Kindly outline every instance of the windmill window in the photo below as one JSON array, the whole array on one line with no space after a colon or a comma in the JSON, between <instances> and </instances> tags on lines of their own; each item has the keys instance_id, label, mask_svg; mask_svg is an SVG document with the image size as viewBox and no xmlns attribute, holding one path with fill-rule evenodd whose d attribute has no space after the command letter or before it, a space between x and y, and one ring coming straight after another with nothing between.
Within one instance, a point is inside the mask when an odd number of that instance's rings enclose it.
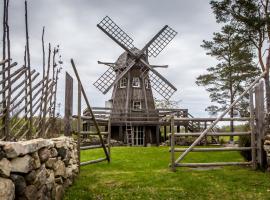
<instances>
[{"instance_id":1,"label":"windmill window","mask_svg":"<svg viewBox=\"0 0 270 200\"><path fill-rule=\"evenodd\" d=\"M146 89L150 89L150 84L149 79L145 79L145 85Z\"/></svg>"},{"instance_id":2,"label":"windmill window","mask_svg":"<svg viewBox=\"0 0 270 200\"><path fill-rule=\"evenodd\" d=\"M134 77L132 82L132 86L138 88L140 87L140 81L139 77Z\"/></svg>"},{"instance_id":3,"label":"windmill window","mask_svg":"<svg viewBox=\"0 0 270 200\"><path fill-rule=\"evenodd\" d=\"M120 81L119 87L122 88L126 88L127 86L127 78L122 78Z\"/></svg>"},{"instance_id":4,"label":"windmill window","mask_svg":"<svg viewBox=\"0 0 270 200\"><path fill-rule=\"evenodd\" d=\"M136 110L141 110L142 109L141 106L141 101L133 101L133 109Z\"/></svg>"}]
</instances>

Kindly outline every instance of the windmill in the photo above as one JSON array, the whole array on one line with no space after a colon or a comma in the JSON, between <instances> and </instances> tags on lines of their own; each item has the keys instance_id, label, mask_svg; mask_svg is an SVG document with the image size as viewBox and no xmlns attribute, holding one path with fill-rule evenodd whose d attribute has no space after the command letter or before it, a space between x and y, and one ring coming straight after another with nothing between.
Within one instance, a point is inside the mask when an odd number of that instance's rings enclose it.
<instances>
[{"instance_id":1,"label":"windmill","mask_svg":"<svg viewBox=\"0 0 270 200\"><path fill-rule=\"evenodd\" d=\"M125 32L110 18L107 16L96 26L101 30L122 48L126 51L122 54L121 54L117 61L113 63L97 61L100 64L104 64L109 67L94 83L95 87L105 95L112 87L113 89L111 103L112 101L112 111L111 116L113 121L125 123L125 137L121 132L121 130L115 131L120 134L116 139L124 138L125 142L130 145L145 145L147 138L153 138L153 123L148 122L146 127L142 123L151 119L155 119L156 123L158 121L153 98L152 89L153 89L164 98L168 101L177 89L164 77L155 69L158 67L162 67L166 68L168 66L154 66L149 64L148 57L157 57L161 52L178 33L167 25L162 28L141 50L135 47L133 43L134 40ZM112 138L113 136L113 126L112 128ZM139 120L142 124L138 124Z\"/></svg>"}]
</instances>

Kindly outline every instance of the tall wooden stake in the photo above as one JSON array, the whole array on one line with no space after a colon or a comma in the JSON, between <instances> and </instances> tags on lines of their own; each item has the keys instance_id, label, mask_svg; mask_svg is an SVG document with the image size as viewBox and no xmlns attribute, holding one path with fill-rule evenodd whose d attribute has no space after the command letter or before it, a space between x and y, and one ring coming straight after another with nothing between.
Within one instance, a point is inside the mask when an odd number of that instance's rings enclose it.
<instances>
[{"instance_id":1,"label":"tall wooden stake","mask_svg":"<svg viewBox=\"0 0 270 200\"><path fill-rule=\"evenodd\" d=\"M30 138L32 134L33 124L33 113L32 102L33 104L32 95L32 88L31 71L30 53L29 41L28 24L28 16L27 5L27 1L25 1L25 18L26 36L26 40L27 64L28 73L29 91L29 111L30 109L29 116L29 128L27 136L27 138Z\"/></svg>"}]
</instances>

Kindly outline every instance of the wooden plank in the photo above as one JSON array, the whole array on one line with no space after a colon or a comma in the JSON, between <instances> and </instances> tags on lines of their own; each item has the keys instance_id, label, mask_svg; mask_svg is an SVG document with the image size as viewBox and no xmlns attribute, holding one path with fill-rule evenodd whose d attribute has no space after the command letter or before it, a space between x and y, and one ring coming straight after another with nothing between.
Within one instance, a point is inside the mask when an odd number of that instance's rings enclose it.
<instances>
[{"instance_id":1,"label":"wooden plank","mask_svg":"<svg viewBox=\"0 0 270 200\"><path fill-rule=\"evenodd\" d=\"M78 157L79 163L81 162L81 158L80 151L81 147L80 143L81 139L81 86L82 85L78 84L78 97L77 101L78 99L77 112L78 116L77 121L77 147ZM80 165L79 167L79 172L80 170Z\"/></svg>"},{"instance_id":2,"label":"wooden plank","mask_svg":"<svg viewBox=\"0 0 270 200\"><path fill-rule=\"evenodd\" d=\"M101 158L99 159L93 160L91 161L81 162L80 165L81 166L92 164L93 164L105 161L108 159L106 158Z\"/></svg>"},{"instance_id":3,"label":"wooden plank","mask_svg":"<svg viewBox=\"0 0 270 200\"><path fill-rule=\"evenodd\" d=\"M234 133L230 132L210 132L212 133L207 133L207 136L236 136L245 135L249 135L252 133L250 132L232 132ZM184 136L200 136L202 132L190 132L188 133L177 133L173 134L177 137ZM170 132L169 135L171 134Z\"/></svg>"},{"instance_id":4,"label":"wooden plank","mask_svg":"<svg viewBox=\"0 0 270 200\"><path fill-rule=\"evenodd\" d=\"M251 140L252 154L251 152L252 158L252 169L254 169L254 171L257 167L256 150L256 133L255 124L255 120L254 111L255 113L254 107L253 92L254 91L250 90L249 95L249 99L250 115L250 126L251 136Z\"/></svg>"},{"instance_id":5,"label":"wooden plank","mask_svg":"<svg viewBox=\"0 0 270 200\"><path fill-rule=\"evenodd\" d=\"M174 173L176 171L175 158L175 142L174 131L175 133L174 128L174 117L175 116L171 115L171 133L170 137L171 141L171 169Z\"/></svg>"},{"instance_id":6,"label":"wooden plank","mask_svg":"<svg viewBox=\"0 0 270 200\"><path fill-rule=\"evenodd\" d=\"M255 102L256 108L255 106L256 119L256 123L257 137L256 142L257 140L257 157L258 165L261 167L263 167L265 158L264 157L263 143L264 137L264 91L263 80L261 80L257 85L255 88Z\"/></svg>"},{"instance_id":7,"label":"wooden plank","mask_svg":"<svg viewBox=\"0 0 270 200\"><path fill-rule=\"evenodd\" d=\"M253 164L250 162L218 162L216 163L176 163L175 166L178 167L207 167L224 166L237 166L242 165L247 166Z\"/></svg>"},{"instance_id":8,"label":"wooden plank","mask_svg":"<svg viewBox=\"0 0 270 200\"><path fill-rule=\"evenodd\" d=\"M99 135L99 133L98 132L88 131L81 131L80 134L85 135ZM100 132L101 135L107 135L110 133L106 132Z\"/></svg>"},{"instance_id":9,"label":"wooden plank","mask_svg":"<svg viewBox=\"0 0 270 200\"><path fill-rule=\"evenodd\" d=\"M175 118L175 121L188 121L195 122L193 121L198 122L210 121L214 121L217 119L215 118ZM218 121L248 121L251 119L248 117L243 117L239 118L222 118Z\"/></svg>"},{"instance_id":10,"label":"wooden plank","mask_svg":"<svg viewBox=\"0 0 270 200\"><path fill-rule=\"evenodd\" d=\"M73 79L66 71L66 75L65 92L65 108L64 125L64 135L67 136L71 136L71 132L72 126L71 128L71 123L70 119L72 115L73 105Z\"/></svg>"},{"instance_id":11,"label":"wooden plank","mask_svg":"<svg viewBox=\"0 0 270 200\"><path fill-rule=\"evenodd\" d=\"M207 152L222 151L247 151L253 149L250 147L221 147L219 148L194 148L190 151L193 152ZM174 151L177 152L183 152L188 148L175 148ZM169 151L171 151L170 149Z\"/></svg>"},{"instance_id":12,"label":"wooden plank","mask_svg":"<svg viewBox=\"0 0 270 200\"><path fill-rule=\"evenodd\" d=\"M102 145L91 145L87 146L82 146L81 145L80 150L86 150L93 149L102 148ZM107 146L107 145L106 144L106 146Z\"/></svg>"}]
</instances>

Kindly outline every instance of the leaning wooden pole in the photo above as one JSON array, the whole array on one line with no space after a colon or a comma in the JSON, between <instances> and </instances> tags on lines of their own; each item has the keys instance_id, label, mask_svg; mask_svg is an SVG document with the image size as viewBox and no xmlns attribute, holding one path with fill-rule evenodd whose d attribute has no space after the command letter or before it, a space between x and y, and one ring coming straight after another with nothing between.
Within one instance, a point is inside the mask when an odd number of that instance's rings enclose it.
<instances>
[{"instance_id":1,"label":"leaning wooden pole","mask_svg":"<svg viewBox=\"0 0 270 200\"><path fill-rule=\"evenodd\" d=\"M77 145L78 159L79 163L81 162L80 151L80 147L81 133L80 135L81 131L81 84L78 84L78 106L77 104L78 108L77 106L78 109L77 114L78 112L77 125ZM80 171L80 166L82 165L79 165L79 169Z\"/></svg>"},{"instance_id":2,"label":"leaning wooden pole","mask_svg":"<svg viewBox=\"0 0 270 200\"><path fill-rule=\"evenodd\" d=\"M244 95L246 95L249 91L249 90L253 88L258 81L265 76L267 72L265 70L260 76L255 79L253 83L251 83L249 87L231 104L214 122L205 130L202 133L186 150L183 154L181 154L179 158L175 161L177 163L181 161L201 140L219 121L225 116L236 103L238 103L238 101L242 99Z\"/></svg>"},{"instance_id":3,"label":"leaning wooden pole","mask_svg":"<svg viewBox=\"0 0 270 200\"><path fill-rule=\"evenodd\" d=\"M84 88L82 84L78 73L74 62L72 58L71 60L71 63L77 79L79 85L80 83L81 87L81 90L86 103L88 109L93 119L94 125L98 133L99 138L101 142L102 147L105 153L107 161L110 162L110 157L105 145L102 137L101 134L98 124L95 118L94 114L92 110L86 94Z\"/></svg>"},{"instance_id":4,"label":"leaning wooden pole","mask_svg":"<svg viewBox=\"0 0 270 200\"><path fill-rule=\"evenodd\" d=\"M28 21L28 14L27 5L27 1L25 1L25 21L26 39L26 44L27 66L29 87L29 111L30 109L29 116L29 128L27 136L28 140L30 138L32 134L33 124L33 109L32 105L33 101L32 96L32 87L31 72L30 52L29 41Z\"/></svg>"},{"instance_id":5,"label":"leaning wooden pole","mask_svg":"<svg viewBox=\"0 0 270 200\"><path fill-rule=\"evenodd\" d=\"M8 1L4 0L3 5L3 42L2 40L3 44L2 54L3 53L2 58L3 62L6 58L6 25L5 27L6 21L6 6L7 2ZM6 91L4 90L6 83L5 85L5 81L3 81L2 84L2 91L3 89L2 98L2 107L4 115L5 115L6 112ZM2 119L2 126L3 124L2 133L2 137L3 135L5 139L7 135L5 125L5 119L6 117L4 116ZM2 80L6 80L5 73L4 73L2 73ZM5 61L2 66L2 71L4 72L5 70Z\"/></svg>"}]
</instances>

